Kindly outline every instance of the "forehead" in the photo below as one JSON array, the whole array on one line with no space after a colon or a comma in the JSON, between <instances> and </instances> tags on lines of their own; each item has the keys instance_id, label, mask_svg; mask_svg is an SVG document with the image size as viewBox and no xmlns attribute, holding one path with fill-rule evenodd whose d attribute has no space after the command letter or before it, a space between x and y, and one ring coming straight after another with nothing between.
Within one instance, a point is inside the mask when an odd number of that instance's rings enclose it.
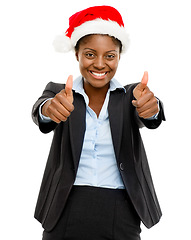
<instances>
[{"instance_id":1,"label":"forehead","mask_svg":"<svg viewBox=\"0 0 191 240\"><path fill-rule=\"evenodd\" d=\"M79 50L81 48L91 48L96 49L94 50L101 49L107 51L115 50L119 49L119 45L117 44L113 38L107 35L94 34L92 35L88 35L79 40L78 46Z\"/></svg>"}]
</instances>

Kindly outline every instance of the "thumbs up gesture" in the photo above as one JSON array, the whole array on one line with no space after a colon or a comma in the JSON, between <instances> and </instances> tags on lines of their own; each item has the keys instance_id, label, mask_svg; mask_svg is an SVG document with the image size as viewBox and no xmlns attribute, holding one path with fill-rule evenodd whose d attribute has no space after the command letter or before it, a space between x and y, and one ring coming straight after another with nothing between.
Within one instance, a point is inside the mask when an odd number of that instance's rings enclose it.
<instances>
[{"instance_id":1,"label":"thumbs up gesture","mask_svg":"<svg viewBox=\"0 0 191 240\"><path fill-rule=\"evenodd\" d=\"M42 110L42 114L52 119L54 122L59 123L62 121L66 121L69 116L74 109L73 102L73 94L72 90L73 82L73 77L74 76L70 75L67 80L65 87L65 89L61 90L58 94L57 93L53 99L49 100L43 105Z\"/></svg>"},{"instance_id":2,"label":"thumbs up gesture","mask_svg":"<svg viewBox=\"0 0 191 240\"><path fill-rule=\"evenodd\" d=\"M157 100L154 95L153 92L150 91L147 85L148 81L148 72L144 72L144 74L141 82L134 88L133 93L134 96L136 100L133 100L132 103L135 106L138 113L139 117L146 119L151 117L155 115L159 110Z\"/></svg>"}]
</instances>

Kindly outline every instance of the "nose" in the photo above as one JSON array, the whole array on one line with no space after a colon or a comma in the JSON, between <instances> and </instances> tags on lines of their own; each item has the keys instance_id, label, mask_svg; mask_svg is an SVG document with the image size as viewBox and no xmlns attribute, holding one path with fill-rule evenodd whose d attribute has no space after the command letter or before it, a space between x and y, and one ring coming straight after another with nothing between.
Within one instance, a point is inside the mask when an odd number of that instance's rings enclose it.
<instances>
[{"instance_id":1,"label":"nose","mask_svg":"<svg viewBox=\"0 0 191 240\"><path fill-rule=\"evenodd\" d=\"M105 59L101 56L97 56L95 60L94 61L94 67L100 70L105 68Z\"/></svg>"}]
</instances>

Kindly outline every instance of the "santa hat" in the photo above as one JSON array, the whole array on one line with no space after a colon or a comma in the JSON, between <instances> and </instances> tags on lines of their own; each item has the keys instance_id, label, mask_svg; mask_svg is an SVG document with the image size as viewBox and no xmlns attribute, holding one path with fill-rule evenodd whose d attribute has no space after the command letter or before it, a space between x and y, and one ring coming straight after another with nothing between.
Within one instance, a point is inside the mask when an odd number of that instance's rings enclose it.
<instances>
[{"instance_id":1,"label":"santa hat","mask_svg":"<svg viewBox=\"0 0 191 240\"><path fill-rule=\"evenodd\" d=\"M105 34L116 38L121 41L122 45L122 52L125 52L127 49L129 44L129 40L127 32L126 32L121 14L114 8L110 6L94 6L78 12L73 15L69 18L69 27L65 33L56 37L53 43L54 47L57 52L67 52L75 48L78 41L83 37L90 34Z\"/></svg>"}]
</instances>

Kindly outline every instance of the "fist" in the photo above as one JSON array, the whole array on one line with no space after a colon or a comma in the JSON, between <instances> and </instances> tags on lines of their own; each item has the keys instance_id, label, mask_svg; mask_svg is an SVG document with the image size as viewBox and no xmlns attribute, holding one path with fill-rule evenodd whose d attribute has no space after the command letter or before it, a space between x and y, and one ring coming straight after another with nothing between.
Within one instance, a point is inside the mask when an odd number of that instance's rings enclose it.
<instances>
[{"instance_id":1,"label":"fist","mask_svg":"<svg viewBox=\"0 0 191 240\"><path fill-rule=\"evenodd\" d=\"M148 72L144 72L144 74L141 82L134 88L133 93L134 96L136 100L133 100L132 103L135 106L138 113L139 117L146 119L151 117L158 113L159 109L158 106L158 102L153 93L153 92L150 91L147 85L148 81Z\"/></svg>"},{"instance_id":2,"label":"fist","mask_svg":"<svg viewBox=\"0 0 191 240\"><path fill-rule=\"evenodd\" d=\"M67 80L65 87L66 88L62 90L57 94L56 94L54 98L48 101L43 105L42 109L42 113L43 115L48 117L52 120L57 123L60 123L61 121L65 122L70 115L73 110L74 110L73 101L73 94L72 90L73 82L73 77L74 76L70 75Z\"/></svg>"}]
</instances>

